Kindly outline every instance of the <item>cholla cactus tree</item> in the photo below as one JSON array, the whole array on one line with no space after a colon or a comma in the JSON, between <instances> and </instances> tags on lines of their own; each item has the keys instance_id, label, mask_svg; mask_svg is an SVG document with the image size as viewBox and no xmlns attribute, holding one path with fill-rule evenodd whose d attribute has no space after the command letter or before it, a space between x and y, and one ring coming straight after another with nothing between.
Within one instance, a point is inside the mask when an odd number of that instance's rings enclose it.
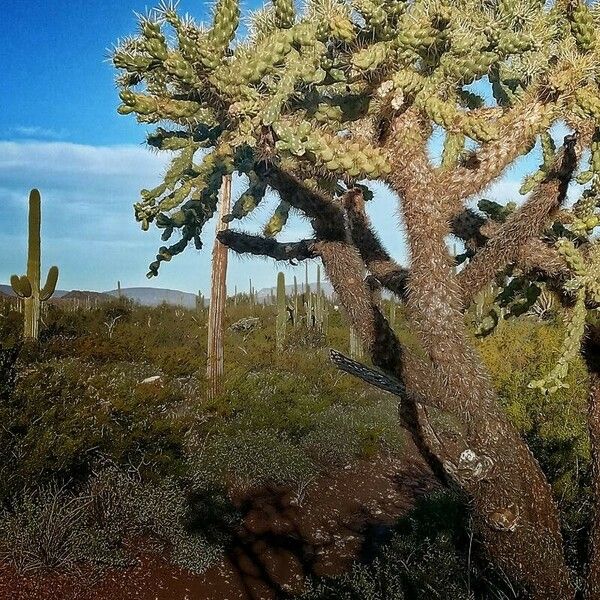
<instances>
[{"instance_id":1,"label":"cholla cactus tree","mask_svg":"<svg viewBox=\"0 0 600 600\"><path fill-rule=\"evenodd\" d=\"M41 197L38 189L34 189L30 192L29 201L29 226L27 274L22 276L11 275L11 286L16 295L24 301L25 308L24 313L24 338L37 340L39 335L39 324L41 313L41 304L51 298L55 290L59 274L58 267L52 266L49 270L45 286L41 286L40 278L41 264Z\"/></svg>"},{"instance_id":2,"label":"cholla cactus tree","mask_svg":"<svg viewBox=\"0 0 600 600\"><path fill-rule=\"evenodd\" d=\"M239 20L238 0L218 0L210 28L199 25L167 4L140 20L140 34L121 43L113 53L124 114L135 114L142 123L171 122L171 128L159 127L147 140L152 147L176 153L161 186L143 192L135 214L145 230L154 222L167 241L176 230L181 236L173 245L161 247L149 275L193 242L200 248L202 227L217 208L217 193L223 177L235 171L247 178L248 186L224 220L242 220L258 206L270 187L282 200L260 237L229 229L219 239L235 251L290 261L318 258L373 363L400 384L393 387L402 395L400 419L441 481L459 486L471 497L477 533L484 549L508 575L527 584L534 599L573 598L575 593L563 555L558 513L547 481L528 448L502 412L485 369L468 336L462 315L477 293L499 277L513 273L562 273L572 284L568 291L576 306L565 359L578 350L580 336L596 298L593 254L598 192L598 124L600 120L600 9L577 0L411 0L310 0L301 14L289 0L277 0L252 16L249 36L234 41ZM397 194L406 224L411 260L408 270L400 267L378 241L363 206L372 197L364 180L382 180ZM507 206L483 215L465 209L466 201L480 193L518 159L539 144L543 149L543 164L525 182L523 191L530 194L520 207ZM415 353L401 345L364 282L368 273L402 301L424 352ZM292 210L311 219L314 238L283 243L276 240ZM563 210L569 182L588 148L593 159L579 177L589 187L572 212ZM458 274L445 240L451 232L464 239L470 261ZM432 134L442 131L444 139L440 162L427 151ZM561 119L574 133L561 144L552 126ZM600 569L592 559L588 598L598 597L593 574ZM557 238L570 240L589 268L580 270L572 248ZM452 416L437 420L436 413Z\"/></svg>"}]
</instances>

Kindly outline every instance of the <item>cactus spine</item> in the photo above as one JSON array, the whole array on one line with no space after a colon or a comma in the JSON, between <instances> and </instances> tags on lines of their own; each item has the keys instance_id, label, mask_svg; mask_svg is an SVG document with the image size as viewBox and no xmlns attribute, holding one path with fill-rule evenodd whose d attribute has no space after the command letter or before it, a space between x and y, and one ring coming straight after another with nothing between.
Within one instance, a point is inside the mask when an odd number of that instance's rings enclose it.
<instances>
[{"instance_id":1,"label":"cactus spine","mask_svg":"<svg viewBox=\"0 0 600 600\"><path fill-rule=\"evenodd\" d=\"M52 266L49 270L45 285L40 289L41 255L41 198L38 190L34 189L30 191L29 202L29 228L27 274L20 277L16 275L11 276L11 286L18 297L24 300L24 338L37 340L39 336L39 324L41 309L41 304L51 298L55 290L59 274L58 267Z\"/></svg>"},{"instance_id":2,"label":"cactus spine","mask_svg":"<svg viewBox=\"0 0 600 600\"><path fill-rule=\"evenodd\" d=\"M279 272L277 278L277 294L276 298L277 304L276 333L276 345L277 351L282 351L284 346L286 330L287 314L286 292L285 285L285 276L283 272Z\"/></svg>"}]
</instances>

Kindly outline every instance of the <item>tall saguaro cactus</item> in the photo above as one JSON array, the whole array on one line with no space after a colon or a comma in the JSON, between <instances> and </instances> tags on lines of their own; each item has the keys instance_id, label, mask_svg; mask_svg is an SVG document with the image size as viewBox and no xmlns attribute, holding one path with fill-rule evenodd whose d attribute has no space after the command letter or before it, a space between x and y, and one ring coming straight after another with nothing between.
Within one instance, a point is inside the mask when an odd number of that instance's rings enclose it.
<instances>
[{"instance_id":1,"label":"tall saguaro cactus","mask_svg":"<svg viewBox=\"0 0 600 600\"><path fill-rule=\"evenodd\" d=\"M30 191L29 202L29 226L27 274L22 276L12 275L10 280L12 288L19 298L24 299L25 308L24 321L24 338L37 340L39 336L39 324L41 308L41 303L51 298L55 290L59 274L58 267L52 266L49 270L45 285L40 288L41 260L41 197L37 188Z\"/></svg>"},{"instance_id":2,"label":"tall saguaro cactus","mask_svg":"<svg viewBox=\"0 0 600 600\"><path fill-rule=\"evenodd\" d=\"M276 330L276 345L277 351L282 351L284 345L286 332L287 312L287 308L285 282L285 276L283 272L279 272L277 279L277 290L276 299L277 307Z\"/></svg>"},{"instance_id":3,"label":"tall saguaro cactus","mask_svg":"<svg viewBox=\"0 0 600 600\"><path fill-rule=\"evenodd\" d=\"M213 249L210 299L208 325L208 345L207 368L208 390L209 397L214 398L220 392L224 367L223 339L224 335L224 315L227 295L226 290L226 277L227 271L228 249L216 237ZM216 227L217 233L227 228L227 223L223 221L223 217L229 212L231 197L231 175L224 178L221 193L221 200L218 223Z\"/></svg>"}]
</instances>

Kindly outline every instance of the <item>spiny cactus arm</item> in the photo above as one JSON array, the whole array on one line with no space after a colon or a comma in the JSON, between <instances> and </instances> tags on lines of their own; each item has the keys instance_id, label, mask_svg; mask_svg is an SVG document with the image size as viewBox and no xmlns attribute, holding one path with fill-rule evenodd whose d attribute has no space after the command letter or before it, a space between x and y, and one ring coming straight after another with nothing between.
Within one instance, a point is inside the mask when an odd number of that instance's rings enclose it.
<instances>
[{"instance_id":1,"label":"spiny cactus arm","mask_svg":"<svg viewBox=\"0 0 600 600\"><path fill-rule=\"evenodd\" d=\"M343 196L342 201L348 216L349 226L352 239L370 273L385 287L400 298L405 298L407 291L408 270L403 268L394 260L384 248L380 240L374 232L364 209L364 196L360 188L350 190Z\"/></svg>"},{"instance_id":2,"label":"spiny cactus arm","mask_svg":"<svg viewBox=\"0 0 600 600\"><path fill-rule=\"evenodd\" d=\"M288 28L294 24L295 18L295 11L294 0L273 0L275 21L279 27Z\"/></svg>"},{"instance_id":3,"label":"spiny cactus arm","mask_svg":"<svg viewBox=\"0 0 600 600\"><path fill-rule=\"evenodd\" d=\"M568 266L563 256L553 247L549 245L542 240L537 238L532 238L525 242L518 251L515 263L516 266L527 275L540 275L545 279L553 280L559 283L567 278L569 274Z\"/></svg>"},{"instance_id":4,"label":"spiny cactus arm","mask_svg":"<svg viewBox=\"0 0 600 600\"><path fill-rule=\"evenodd\" d=\"M213 26L209 34L209 40L218 52L224 53L233 39L239 24L240 14L239 0L218 0L215 7L214 13Z\"/></svg>"},{"instance_id":5,"label":"spiny cactus arm","mask_svg":"<svg viewBox=\"0 0 600 600\"><path fill-rule=\"evenodd\" d=\"M345 239L346 235L344 224L344 214L342 208L329 196L322 192L307 187L301 179L296 176L275 167L269 167L263 174L271 187L278 192L281 199L302 212L308 217L312 219L318 239Z\"/></svg>"},{"instance_id":6,"label":"spiny cactus arm","mask_svg":"<svg viewBox=\"0 0 600 600\"><path fill-rule=\"evenodd\" d=\"M58 280L59 274L59 270L57 266L52 266L49 270L47 277L46 283L40 291L40 301L46 301L51 298L55 291Z\"/></svg>"},{"instance_id":7,"label":"spiny cactus arm","mask_svg":"<svg viewBox=\"0 0 600 600\"><path fill-rule=\"evenodd\" d=\"M529 388L538 388L545 394L552 394L562 387L569 387L564 382L570 364L575 357L580 352L581 344L585 329L587 312L585 304L585 288L580 288L577 292L576 300L575 304L566 316L567 335L564 340L561 348L560 357L555 367L546 376L539 380L533 381L529 384Z\"/></svg>"},{"instance_id":8,"label":"spiny cactus arm","mask_svg":"<svg viewBox=\"0 0 600 600\"><path fill-rule=\"evenodd\" d=\"M464 304L468 305L476 294L501 270L517 259L519 251L526 241L541 234L551 216L565 201L568 186L577 165L577 158L575 150L576 137L567 135L561 152L557 156L547 178L540 184L535 192L520 209L514 212L500 228L496 234L470 262L460 274L459 279L463 292Z\"/></svg>"},{"instance_id":9,"label":"spiny cactus arm","mask_svg":"<svg viewBox=\"0 0 600 600\"><path fill-rule=\"evenodd\" d=\"M447 206L451 214L462 209L462 200L479 192L498 177L518 158L530 149L539 133L546 130L558 112L557 106L534 99L530 93L512 108L504 119L504 125L498 139L484 144L480 150L470 156L466 164L450 170L440 171L432 185L435 189L442 190L446 198Z\"/></svg>"},{"instance_id":10,"label":"spiny cactus arm","mask_svg":"<svg viewBox=\"0 0 600 600\"><path fill-rule=\"evenodd\" d=\"M19 298L27 298L31 297L32 293L32 287L27 275L20 276L16 275L12 275L10 279L11 287L15 293Z\"/></svg>"},{"instance_id":11,"label":"spiny cactus arm","mask_svg":"<svg viewBox=\"0 0 600 600\"><path fill-rule=\"evenodd\" d=\"M281 232L281 231L286 224L288 219L291 206L287 201L283 200L278 205L274 213L267 223L263 232L266 237L274 237Z\"/></svg>"},{"instance_id":12,"label":"spiny cactus arm","mask_svg":"<svg viewBox=\"0 0 600 600\"><path fill-rule=\"evenodd\" d=\"M225 245L238 254L250 254L272 258L277 261L287 261L291 263L304 260L315 258L319 256L314 247L316 240L308 239L295 242L278 242L271 238L253 235L238 231L228 229L218 233L218 239Z\"/></svg>"},{"instance_id":13,"label":"spiny cactus arm","mask_svg":"<svg viewBox=\"0 0 600 600\"><path fill-rule=\"evenodd\" d=\"M387 152L394 169L386 178L397 193L401 196L409 190L429 188L433 180L434 171L428 157L426 145L429 131L420 114L415 108L411 107L402 114L394 119L386 133L386 137L383 142L384 148Z\"/></svg>"}]
</instances>

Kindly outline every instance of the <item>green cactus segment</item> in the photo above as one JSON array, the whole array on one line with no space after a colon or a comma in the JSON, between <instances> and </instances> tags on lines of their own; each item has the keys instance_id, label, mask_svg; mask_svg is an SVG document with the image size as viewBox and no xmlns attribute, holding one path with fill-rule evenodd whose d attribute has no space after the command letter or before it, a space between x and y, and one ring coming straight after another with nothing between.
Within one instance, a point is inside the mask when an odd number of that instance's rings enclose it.
<instances>
[{"instance_id":1,"label":"green cactus segment","mask_svg":"<svg viewBox=\"0 0 600 600\"><path fill-rule=\"evenodd\" d=\"M224 217L224 222L230 222L235 219L242 219L255 209L264 197L266 192L267 185L253 170L248 174L249 180L249 187L239 198L234 204L232 208L232 212Z\"/></svg>"},{"instance_id":2,"label":"green cactus segment","mask_svg":"<svg viewBox=\"0 0 600 600\"><path fill-rule=\"evenodd\" d=\"M10 279L10 283L13 290L18 297L23 299L31 297L32 293L32 287L26 275L20 276L16 275L12 275Z\"/></svg>"},{"instance_id":3,"label":"green cactus segment","mask_svg":"<svg viewBox=\"0 0 600 600\"><path fill-rule=\"evenodd\" d=\"M543 160L542 164L539 166L539 170L528 176L524 180L520 190L520 194L525 195L532 191L542 182L546 179L553 163L556 152L556 148L553 140L549 133L546 132L540 136L540 141L542 150Z\"/></svg>"},{"instance_id":4,"label":"green cactus segment","mask_svg":"<svg viewBox=\"0 0 600 600\"><path fill-rule=\"evenodd\" d=\"M30 192L29 201L28 246L27 275L19 276L13 275L10 280L12 288L19 297L25 299L24 324L24 338L37 340L39 335L39 324L41 309L41 303L50 299L55 290L59 274L58 268L54 266L50 268L45 285L40 290L41 258L41 197L39 191L35 189Z\"/></svg>"},{"instance_id":5,"label":"green cactus segment","mask_svg":"<svg viewBox=\"0 0 600 600\"><path fill-rule=\"evenodd\" d=\"M597 43L597 36L592 13L584 1L579 0L572 12L571 17L571 30L580 49L586 53L593 50Z\"/></svg>"},{"instance_id":6,"label":"green cactus segment","mask_svg":"<svg viewBox=\"0 0 600 600\"><path fill-rule=\"evenodd\" d=\"M289 28L294 24L295 18L295 13L294 0L273 0L273 3L275 11L275 20L278 27L285 28Z\"/></svg>"},{"instance_id":7,"label":"green cactus segment","mask_svg":"<svg viewBox=\"0 0 600 600\"><path fill-rule=\"evenodd\" d=\"M49 300L53 295L55 291L56 287L58 281L59 273L58 267L52 266L49 270L47 277L46 283L40 291L40 300L45 301Z\"/></svg>"},{"instance_id":8,"label":"green cactus segment","mask_svg":"<svg viewBox=\"0 0 600 600\"><path fill-rule=\"evenodd\" d=\"M219 54L223 54L233 39L239 24L240 15L239 0L218 0L215 8L214 15L213 27L210 32L208 38L209 45L213 46Z\"/></svg>"},{"instance_id":9,"label":"green cactus segment","mask_svg":"<svg viewBox=\"0 0 600 600\"><path fill-rule=\"evenodd\" d=\"M287 317L287 305L285 283L285 274L279 271L277 278L277 292L276 297L277 307L276 330L276 339L277 351L282 352L285 341Z\"/></svg>"},{"instance_id":10,"label":"green cactus segment","mask_svg":"<svg viewBox=\"0 0 600 600\"><path fill-rule=\"evenodd\" d=\"M379 149L357 142L348 144L347 140L323 130L314 130L309 123L305 122L297 126L278 124L273 128L279 139L276 143L277 150L287 151L296 156L302 156L309 152L315 157L317 164L322 164L328 171L345 173L352 178L366 179L375 179L392 170L386 156Z\"/></svg>"},{"instance_id":11,"label":"green cactus segment","mask_svg":"<svg viewBox=\"0 0 600 600\"><path fill-rule=\"evenodd\" d=\"M424 103L423 108L425 112L433 122L451 132L456 133L460 133L476 141L483 142L488 142L494 139L497 139L499 134L496 126L487 120L460 110L455 106L435 96L431 96Z\"/></svg>"},{"instance_id":12,"label":"green cactus segment","mask_svg":"<svg viewBox=\"0 0 600 600\"><path fill-rule=\"evenodd\" d=\"M280 233L287 222L291 206L288 202L282 201L276 209L273 215L267 224L264 229L264 235L267 237L273 237Z\"/></svg>"},{"instance_id":13,"label":"green cactus segment","mask_svg":"<svg viewBox=\"0 0 600 600\"><path fill-rule=\"evenodd\" d=\"M461 133L447 133L444 142L441 165L442 169L452 169L457 165L465 147L465 135Z\"/></svg>"}]
</instances>

